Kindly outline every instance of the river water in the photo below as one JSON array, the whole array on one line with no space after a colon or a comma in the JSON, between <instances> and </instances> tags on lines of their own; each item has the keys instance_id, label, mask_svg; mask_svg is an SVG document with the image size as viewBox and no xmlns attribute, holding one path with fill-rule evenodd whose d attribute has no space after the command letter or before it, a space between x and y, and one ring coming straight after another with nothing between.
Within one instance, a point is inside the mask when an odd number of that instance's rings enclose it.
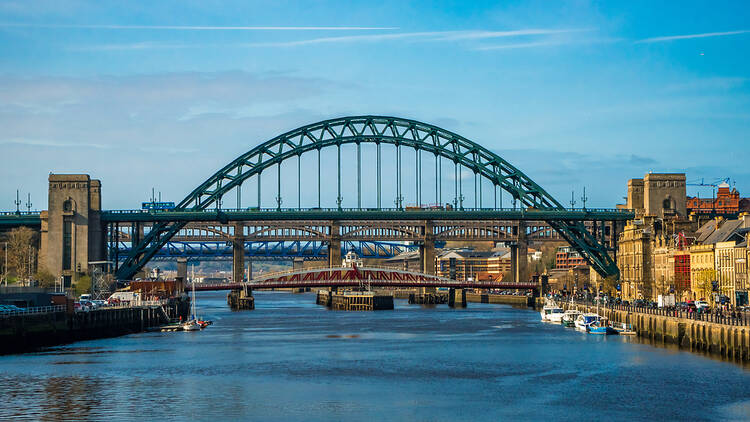
<instances>
[{"instance_id":1,"label":"river water","mask_svg":"<svg viewBox=\"0 0 750 422\"><path fill-rule=\"evenodd\" d=\"M256 293L256 310L233 312L227 309L224 292L207 292L198 295L199 314L214 320L214 325L201 332L143 333L116 338L82 342L26 354L0 357L0 418L11 420L252 420L275 421L302 420L663 420L750 420L750 371L747 367L672 348L656 347L628 337L586 335L560 326L540 323L538 312L501 305L470 303L467 309L453 310L444 305L426 309L397 299L395 311L363 312L330 311L314 304L315 294Z\"/></svg>"}]
</instances>

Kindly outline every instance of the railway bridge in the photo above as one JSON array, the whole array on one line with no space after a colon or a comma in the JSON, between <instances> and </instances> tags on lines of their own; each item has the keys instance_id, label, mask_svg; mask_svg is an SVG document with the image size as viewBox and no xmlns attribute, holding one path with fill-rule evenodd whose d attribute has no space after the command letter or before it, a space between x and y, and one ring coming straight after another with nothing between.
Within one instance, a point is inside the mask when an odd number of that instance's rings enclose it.
<instances>
[{"instance_id":1,"label":"railway bridge","mask_svg":"<svg viewBox=\"0 0 750 422\"><path fill-rule=\"evenodd\" d=\"M242 280L249 242L315 242L325 246L328 265L338 265L344 242L407 242L419 248L423 273L435 274L435 243L452 240L505 242L511 249L514 281L528 281L525 256L529 241L563 240L576 249L597 272L604 276L618 276L614 257L618 228L627 220L634 218L633 211L617 209L567 209L528 176L489 149L445 129L413 120L384 116L351 116L322 121L294 129L249 149L206 179L172 209L124 210L101 209L101 183L85 175L50 175L48 209L39 213L5 213L0 216L0 227L31 226L41 231L40 265L69 282L89 270L89 262L111 261L111 269L119 280L130 280L151 260L177 242L223 242L231 246L235 280Z\"/></svg>"}]
</instances>

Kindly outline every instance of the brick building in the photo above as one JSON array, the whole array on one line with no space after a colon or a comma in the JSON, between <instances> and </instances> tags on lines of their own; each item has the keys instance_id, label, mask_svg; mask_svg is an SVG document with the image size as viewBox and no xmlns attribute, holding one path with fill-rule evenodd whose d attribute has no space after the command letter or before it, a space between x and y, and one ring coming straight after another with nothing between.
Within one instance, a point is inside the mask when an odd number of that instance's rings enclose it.
<instances>
[{"instance_id":1,"label":"brick building","mask_svg":"<svg viewBox=\"0 0 750 422\"><path fill-rule=\"evenodd\" d=\"M708 213L712 212L730 214L745 211L750 211L750 198L740 198L740 193L734 188L730 188L729 184L725 182L718 186L715 197L711 198L687 197L687 208L689 212L704 213Z\"/></svg>"}]
</instances>

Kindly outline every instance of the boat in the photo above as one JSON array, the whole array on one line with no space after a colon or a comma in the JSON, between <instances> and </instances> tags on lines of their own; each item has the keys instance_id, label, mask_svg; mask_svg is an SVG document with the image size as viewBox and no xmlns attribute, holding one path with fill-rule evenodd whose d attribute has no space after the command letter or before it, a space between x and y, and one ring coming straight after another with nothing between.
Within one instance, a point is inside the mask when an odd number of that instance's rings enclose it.
<instances>
[{"instance_id":1,"label":"boat","mask_svg":"<svg viewBox=\"0 0 750 422\"><path fill-rule=\"evenodd\" d=\"M545 305L540 313L542 321L549 322L557 323L561 323L564 313L563 309L555 305Z\"/></svg>"},{"instance_id":2,"label":"boat","mask_svg":"<svg viewBox=\"0 0 750 422\"><path fill-rule=\"evenodd\" d=\"M207 321L199 320L196 316L196 309L195 290L195 286L193 282L192 288L191 319L182 324L182 329L185 331L199 331L204 328L212 322Z\"/></svg>"},{"instance_id":3,"label":"boat","mask_svg":"<svg viewBox=\"0 0 750 422\"><path fill-rule=\"evenodd\" d=\"M562 317L561 321L564 326L569 327L574 327L576 318L581 314L581 312L577 310L571 309L565 311Z\"/></svg>"},{"instance_id":4,"label":"boat","mask_svg":"<svg viewBox=\"0 0 750 422\"><path fill-rule=\"evenodd\" d=\"M196 320L192 320L187 322L182 325L182 329L185 331L198 331L202 328L200 324Z\"/></svg>"},{"instance_id":5,"label":"boat","mask_svg":"<svg viewBox=\"0 0 750 422\"><path fill-rule=\"evenodd\" d=\"M597 322L600 318L599 314L591 313L581 313L576 319L574 324L576 329L578 330L587 332L589 327L592 323Z\"/></svg>"},{"instance_id":6,"label":"boat","mask_svg":"<svg viewBox=\"0 0 750 422\"><path fill-rule=\"evenodd\" d=\"M608 335L619 334L609 323L607 317L600 317L595 321L591 323L587 326L587 331L592 334L601 334Z\"/></svg>"},{"instance_id":7,"label":"boat","mask_svg":"<svg viewBox=\"0 0 750 422\"><path fill-rule=\"evenodd\" d=\"M617 331L619 335L636 335L636 331L633 329L632 324L628 324L622 323L617 326L613 326L613 328Z\"/></svg>"}]
</instances>

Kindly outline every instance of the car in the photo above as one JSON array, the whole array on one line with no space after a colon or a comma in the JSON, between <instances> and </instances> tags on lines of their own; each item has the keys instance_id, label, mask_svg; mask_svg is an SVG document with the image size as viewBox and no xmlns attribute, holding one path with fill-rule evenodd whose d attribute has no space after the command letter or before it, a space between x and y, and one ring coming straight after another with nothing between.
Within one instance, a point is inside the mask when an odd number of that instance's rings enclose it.
<instances>
[{"instance_id":1,"label":"car","mask_svg":"<svg viewBox=\"0 0 750 422\"><path fill-rule=\"evenodd\" d=\"M702 310L710 307L710 305L705 301L699 300L694 302L695 307Z\"/></svg>"}]
</instances>

